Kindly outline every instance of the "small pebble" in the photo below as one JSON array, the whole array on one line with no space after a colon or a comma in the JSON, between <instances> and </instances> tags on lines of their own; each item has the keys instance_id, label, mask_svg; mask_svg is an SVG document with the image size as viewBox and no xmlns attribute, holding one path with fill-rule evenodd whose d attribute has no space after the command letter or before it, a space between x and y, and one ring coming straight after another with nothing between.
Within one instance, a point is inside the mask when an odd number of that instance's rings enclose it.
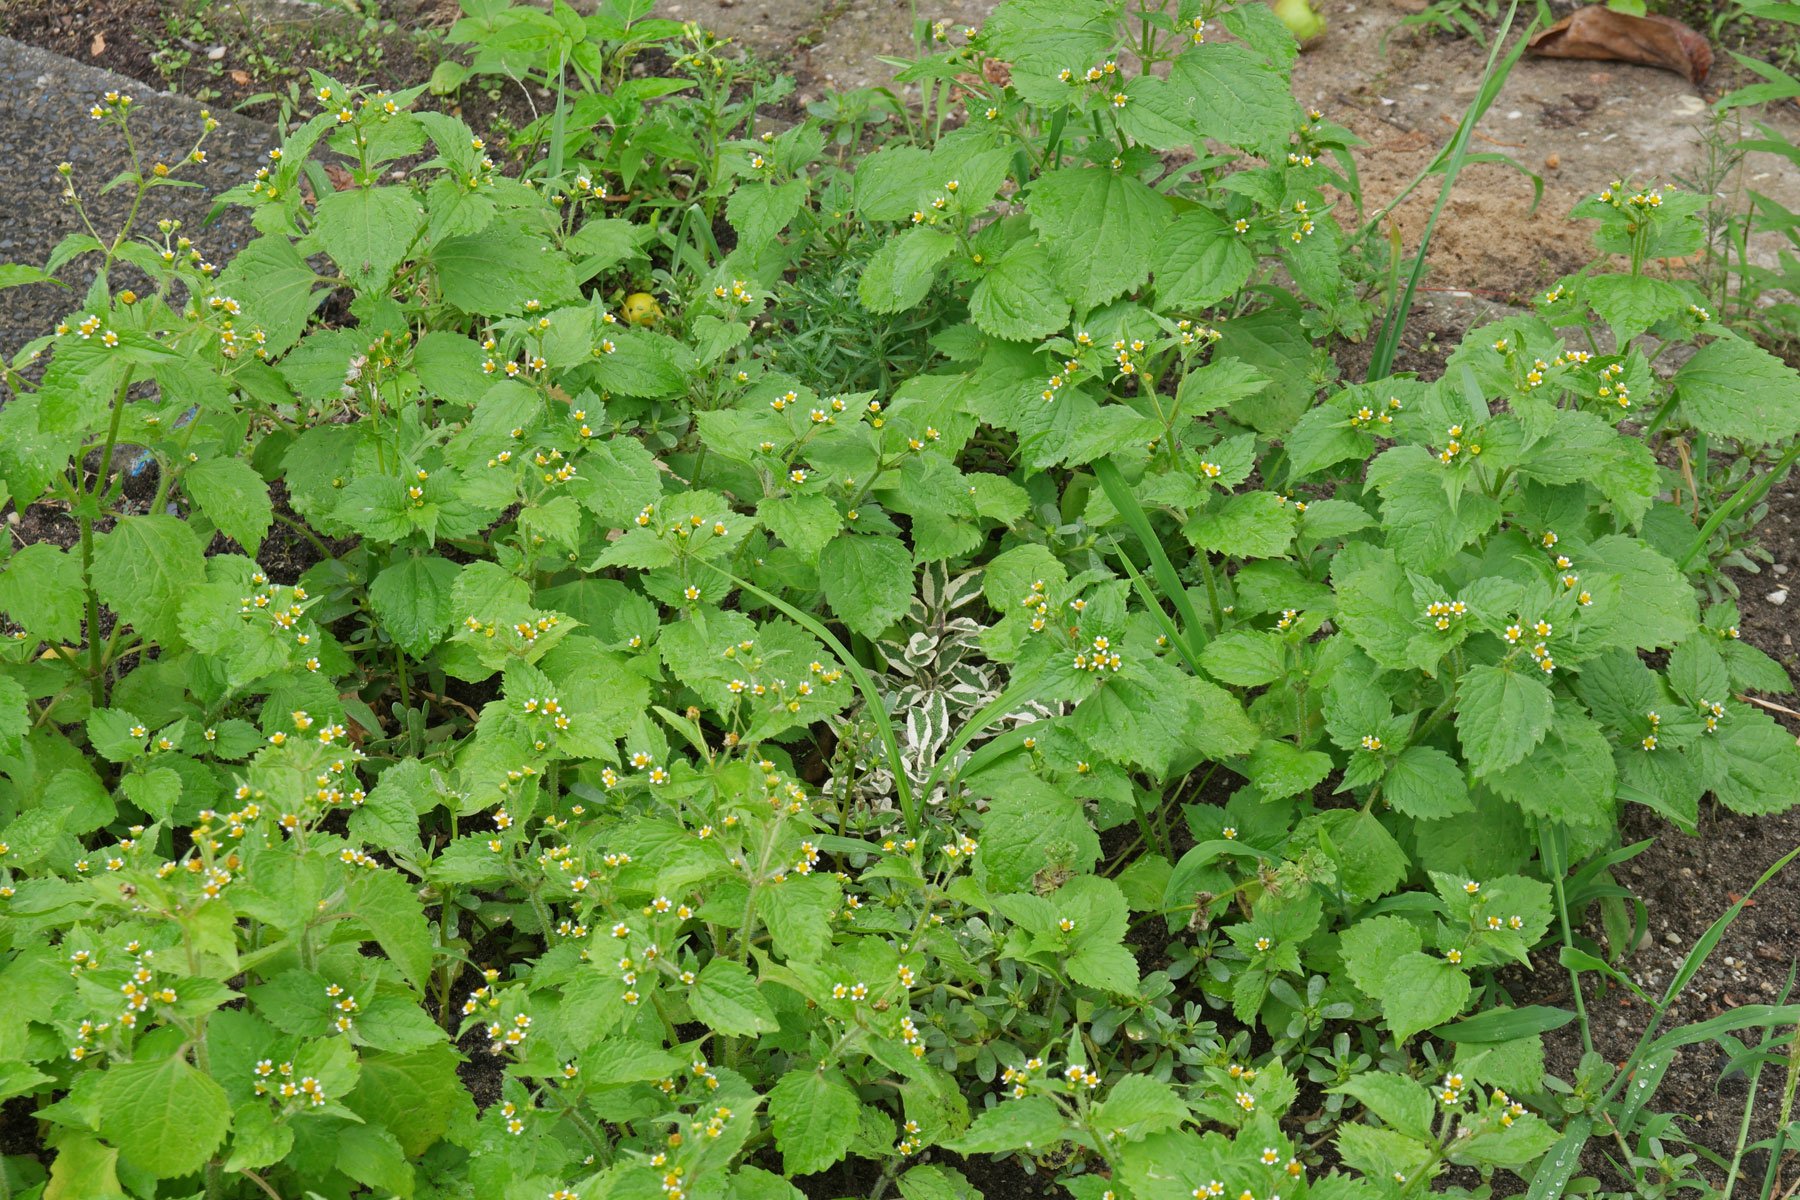
<instances>
[{"instance_id":1,"label":"small pebble","mask_svg":"<svg viewBox=\"0 0 1800 1200\"><path fill-rule=\"evenodd\" d=\"M1773 574L1778 577L1786 576L1789 568L1786 564L1777 563L1772 565L1771 569Z\"/></svg>"},{"instance_id":2,"label":"small pebble","mask_svg":"<svg viewBox=\"0 0 1800 1200\"><path fill-rule=\"evenodd\" d=\"M1788 592L1785 587L1779 588L1767 594L1765 598L1769 603L1779 606L1785 604L1788 597Z\"/></svg>"}]
</instances>

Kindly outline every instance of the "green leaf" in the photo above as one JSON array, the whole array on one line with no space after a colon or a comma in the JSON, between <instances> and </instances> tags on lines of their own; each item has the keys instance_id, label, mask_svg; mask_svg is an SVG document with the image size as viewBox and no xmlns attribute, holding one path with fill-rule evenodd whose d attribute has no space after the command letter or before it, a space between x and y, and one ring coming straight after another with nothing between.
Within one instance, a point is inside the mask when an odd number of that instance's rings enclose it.
<instances>
[{"instance_id":1,"label":"green leaf","mask_svg":"<svg viewBox=\"0 0 1800 1200\"><path fill-rule=\"evenodd\" d=\"M1085 874L1069 881L1050 898L1062 917L1075 921L1073 941L1064 965L1075 982L1121 995L1135 995L1139 981L1136 959L1123 943L1128 927L1128 906L1120 887L1111 880Z\"/></svg>"},{"instance_id":2,"label":"green leaf","mask_svg":"<svg viewBox=\"0 0 1800 1200\"><path fill-rule=\"evenodd\" d=\"M1235 494L1229 497L1222 507L1202 513L1189 522L1182 532L1196 548L1232 557L1251 558L1273 558L1286 556L1291 549L1297 514L1293 506L1280 503L1276 494L1258 491Z\"/></svg>"},{"instance_id":3,"label":"green leaf","mask_svg":"<svg viewBox=\"0 0 1800 1200\"><path fill-rule=\"evenodd\" d=\"M0 677L0 754L15 753L31 727L28 696L23 686L10 677Z\"/></svg>"},{"instance_id":4,"label":"green leaf","mask_svg":"<svg viewBox=\"0 0 1800 1200\"><path fill-rule=\"evenodd\" d=\"M929 189L942 185L931 165L931 154L914 146L890 146L863 157L854 174L855 206L859 216L868 221L901 221L920 208Z\"/></svg>"},{"instance_id":5,"label":"green leaf","mask_svg":"<svg viewBox=\"0 0 1800 1200\"><path fill-rule=\"evenodd\" d=\"M1424 820L1438 820L1469 811L1472 806L1462 768L1449 754L1432 746L1410 746L1404 750L1389 768L1382 781L1383 795L1393 808L1409 816Z\"/></svg>"},{"instance_id":6,"label":"green leaf","mask_svg":"<svg viewBox=\"0 0 1800 1200\"><path fill-rule=\"evenodd\" d=\"M1748 814L1776 814L1800 804L1800 749L1793 735L1777 724L1766 712L1732 702L1715 738L1725 761L1725 776L1714 783L1712 791L1722 804L1736 812Z\"/></svg>"},{"instance_id":7,"label":"green leaf","mask_svg":"<svg viewBox=\"0 0 1800 1200\"><path fill-rule=\"evenodd\" d=\"M1038 871L1054 858L1078 871L1090 870L1099 857L1100 843L1078 801L1035 779L1028 778L993 787L980 838L979 862L985 870L988 888L994 892L1009 891L1027 886Z\"/></svg>"},{"instance_id":8,"label":"green leaf","mask_svg":"<svg viewBox=\"0 0 1800 1200\"><path fill-rule=\"evenodd\" d=\"M636 516L646 505L656 502L662 494L661 473L656 460L642 443L631 437L614 437L597 446L587 446L583 471L564 487L607 528L632 528Z\"/></svg>"},{"instance_id":9,"label":"green leaf","mask_svg":"<svg viewBox=\"0 0 1800 1200\"><path fill-rule=\"evenodd\" d=\"M1249 687L1261 686L1275 682L1286 674L1285 649L1277 634L1248 631L1230 631L1215 638L1202 649L1200 660L1207 673L1225 684Z\"/></svg>"},{"instance_id":10,"label":"green leaf","mask_svg":"<svg viewBox=\"0 0 1800 1200\"><path fill-rule=\"evenodd\" d=\"M1468 1001L1471 989L1467 976L1460 968L1444 959L1420 952L1404 954L1393 962L1376 998L1382 1002L1384 1014L1397 1039L1403 1040L1418 1032L1457 1017Z\"/></svg>"},{"instance_id":11,"label":"green leaf","mask_svg":"<svg viewBox=\"0 0 1800 1200\"><path fill-rule=\"evenodd\" d=\"M766 497L757 504L757 515L764 525L797 553L807 560L816 560L825 546L844 526L844 518L830 498L815 494Z\"/></svg>"},{"instance_id":12,"label":"green leaf","mask_svg":"<svg viewBox=\"0 0 1800 1200\"><path fill-rule=\"evenodd\" d=\"M1419 628L1410 605L1411 587L1406 571L1399 566L1390 550L1355 560L1340 559L1338 564L1355 561L1353 566L1333 572L1340 624L1376 664L1388 669L1415 669L1408 648Z\"/></svg>"},{"instance_id":13,"label":"green leaf","mask_svg":"<svg viewBox=\"0 0 1800 1200\"><path fill-rule=\"evenodd\" d=\"M1434 1158L1432 1146L1422 1141L1394 1131L1361 1124L1347 1123L1340 1126L1335 1136L1335 1144L1342 1160L1372 1180L1411 1179ZM1358 1200L1364 1195L1389 1195L1393 1192L1354 1193Z\"/></svg>"},{"instance_id":14,"label":"green leaf","mask_svg":"<svg viewBox=\"0 0 1800 1200\"><path fill-rule=\"evenodd\" d=\"M1487 1045L1512 1041L1559 1029L1575 1020L1577 1014L1571 1010L1534 1005L1521 1008L1501 1008L1489 1009L1454 1024L1433 1031L1434 1036L1459 1044Z\"/></svg>"},{"instance_id":15,"label":"green leaf","mask_svg":"<svg viewBox=\"0 0 1800 1200\"><path fill-rule=\"evenodd\" d=\"M1397 1132L1423 1140L1430 1140L1434 1109L1432 1096L1424 1085L1402 1075L1384 1072L1364 1072L1327 1091L1352 1096Z\"/></svg>"},{"instance_id":16,"label":"green leaf","mask_svg":"<svg viewBox=\"0 0 1800 1200\"><path fill-rule=\"evenodd\" d=\"M189 523L167 513L123 517L112 530L96 539L93 583L101 599L142 634L170 649L183 644L178 620L181 602L195 583L207 577L202 548Z\"/></svg>"},{"instance_id":17,"label":"green leaf","mask_svg":"<svg viewBox=\"0 0 1800 1200\"><path fill-rule=\"evenodd\" d=\"M1417 928L1400 916L1382 915L1363 920L1345 930L1340 939L1340 950L1349 978L1362 992L1377 998L1385 981L1400 958L1419 950L1423 940Z\"/></svg>"},{"instance_id":18,"label":"green leaf","mask_svg":"<svg viewBox=\"0 0 1800 1200\"><path fill-rule=\"evenodd\" d=\"M478 234L448 238L436 245L431 254L444 300L465 312L487 316L504 316L522 311L527 299L537 299L547 308L579 298L568 261L553 249L544 238L499 220Z\"/></svg>"},{"instance_id":19,"label":"green leaf","mask_svg":"<svg viewBox=\"0 0 1800 1200\"><path fill-rule=\"evenodd\" d=\"M1582 288L1581 296L1610 327L1617 345L1622 346L1660 321L1680 314L1688 304L1689 291L1672 282L1647 275L1602 274L1590 277Z\"/></svg>"},{"instance_id":20,"label":"green leaf","mask_svg":"<svg viewBox=\"0 0 1800 1200\"><path fill-rule=\"evenodd\" d=\"M1565 700L1559 705L1544 740L1519 762L1484 777L1482 783L1532 815L1571 825L1610 827L1617 776L1611 745L1593 721L1583 714L1578 704Z\"/></svg>"},{"instance_id":21,"label":"green leaf","mask_svg":"<svg viewBox=\"0 0 1800 1200\"><path fill-rule=\"evenodd\" d=\"M1183 94L1164 79L1149 73L1134 76L1121 89L1127 98L1124 107L1114 109L1113 114L1120 130L1135 143L1160 151L1190 149L1196 140L1196 132Z\"/></svg>"},{"instance_id":22,"label":"green leaf","mask_svg":"<svg viewBox=\"0 0 1800 1200\"><path fill-rule=\"evenodd\" d=\"M1340 810L1325 815L1328 829L1341 882L1352 895L1360 899L1371 900L1395 890L1405 879L1411 864L1407 856L1384 825L1371 813L1354 810Z\"/></svg>"},{"instance_id":23,"label":"green leaf","mask_svg":"<svg viewBox=\"0 0 1800 1200\"><path fill-rule=\"evenodd\" d=\"M194 502L209 520L254 558L273 521L273 508L267 484L243 458L221 457L204 460L187 468L180 476L184 487Z\"/></svg>"},{"instance_id":24,"label":"green leaf","mask_svg":"<svg viewBox=\"0 0 1800 1200\"><path fill-rule=\"evenodd\" d=\"M885 241L870 259L858 281L858 296L863 306L872 312L893 313L912 308L925 298L937 276L937 267L956 249L956 238L946 232L920 225Z\"/></svg>"},{"instance_id":25,"label":"green leaf","mask_svg":"<svg viewBox=\"0 0 1800 1200\"><path fill-rule=\"evenodd\" d=\"M1559 1140L1559 1133L1536 1114L1527 1113L1508 1126L1489 1128L1457 1143L1448 1156L1451 1160L1460 1164L1472 1163L1511 1168L1517 1170L1546 1154Z\"/></svg>"},{"instance_id":26,"label":"green leaf","mask_svg":"<svg viewBox=\"0 0 1800 1200\"><path fill-rule=\"evenodd\" d=\"M0 263L0 290L13 287L42 282L56 282L54 274L37 267L16 263Z\"/></svg>"},{"instance_id":27,"label":"green leaf","mask_svg":"<svg viewBox=\"0 0 1800 1200\"><path fill-rule=\"evenodd\" d=\"M763 887L757 891L757 914L769 931L777 954L788 960L817 961L825 959L831 947L831 917L841 904L841 892L836 881L820 873L804 876L791 876L778 886Z\"/></svg>"},{"instance_id":28,"label":"green leaf","mask_svg":"<svg viewBox=\"0 0 1800 1200\"><path fill-rule=\"evenodd\" d=\"M1245 47L1210 40L1179 55L1168 74L1170 86L1182 96L1199 135L1249 150L1272 151L1284 146L1297 124L1296 108L1283 73L1266 65Z\"/></svg>"},{"instance_id":29,"label":"green leaf","mask_svg":"<svg viewBox=\"0 0 1800 1200\"><path fill-rule=\"evenodd\" d=\"M1290 742L1282 740L1265 740L1252 751L1248 766L1250 781L1269 799L1273 800L1307 792L1319 784L1330 772L1333 764L1330 755L1318 750L1303 751Z\"/></svg>"},{"instance_id":30,"label":"green leaf","mask_svg":"<svg viewBox=\"0 0 1800 1200\"><path fill-rule=\"evenodd\" d=\"M1147 657L1090 694L1069 718L1069 729L1085 738L1095 755L1124 764L1135 765L1165 776L1191 755L1222 760L1247 751L1256 743L1257 730L1235 698L1223 689L1189 675L1165 659Z\"/></svg>"},{"instance_id":31,"label":"green leaf","mask_svg":"<svg viewBox=\"0 0 1800 1200\"><path fill-rule=\"evenodd\" d=\"M366 1124L345 1124L335 1131L332 1138L336 1149L336 1168L345 1175L371 1188L390 1192L402 1200L411 1200L414 1186L413 1168L395 1136L386 1129Z\"/></svg>"},{"instance_id":32,"label":"green leaf","mask_svg":"<svg viewBox=\"0 0 1800 1200\"><path fill-rule=\"evenodd\" d=\"M944 1143L946 1147L962 1154L1003 1154L1024 1150L1044 1155L1066 1140L1068 1130L1054 1101L1045 1096L1032 1096L1022 1099L1006 1101L983 1111L961 1137Z\"/></svg>"},{"instance_id":33,"label":"green leaf","mask_svg":"<svg viewBox=\"0 0 1800 1200\"><path fill-rule=\"evenodd\" d=\"M235 255L218 280L218 293L237 297L244 312L238 328L260 328L266 336L265 349L274 357L293 345L327 292L319 288L319 277L287 236L269 235L253 240Z\"/></svg>"},{"instance_id":34,"label":"green leaf","mask_svg":"<svg viewBox=\"0 0 1800 1200\"><path fill-rule=\"evenodd\" d=\"M1500 504L1479 491L1467 490L1453 498L1445 487L1445 476L1423 447L1405 446L1389 450L1371 465L1371 479L1376 479L1383 499L1382 512L1388 535L1387 544L1412 570L1435 571L1447 565L1462 548L1488 532L1501 518Z\"/></svg>"},{"instance_id":35,"label":"green leaf","mask_svg":"<svg viewBox=\"0 0 1800 1200\"><path fill-rule=\"evenodd\" d=\"M1301 478L1342 462L1366 460L1376 447L1371 433L1350 426L1345 415L1332 406L1320 404L1303 414L1284 439L1284 447L1290 459L1290 469L1294 478Z\"/></svg>"},{"instance_id":36,"label":"green leaf","mask_svg":"<svg viewBox=\"0 0 1800 1200\"><path fill-rule=\"evenodd\" d=\"M913 558L899 538L883 535L858 535L846 533L829 542L820 554L820 573L826 597L835 615L854 631L875 639L908 609L913 595Z\"/></svg>"},{"instance_id":37,"label":"green leaf","mask_svg":"<svg viewBox=\"0 0 1800 1200\"><path fill-rule=\"evenodd\" d=\"M689 1002L697 1018L718 1033L735 1036L774 1032L778 1027L773 1011L758 989L757 983L746 968L733 960L715 957L706 964L689 994Z\"/></svg>"},{"instance_id":38,"label":"green leaf","mask_svg":"<svg viewBox=\"0 0 1800 1200\"><path fill-rule=\"evenodd\" d=\"M410 1157L418 1157L450 1129L450 1122L458 1111L472 1112L473 1105L457 1074L458 1053L444 1042L413 1054L363 1054L362 1071L356 1078L356 1088L343 1101L358 1116L391 1132Z\"/></svg>"},{"instance_id":39,"label":"green leaf","mask_svg":"<svg viewBox=\"0 0 1800 1200\"><path fill-rule=\"evenodd\" d=\"M132 803L159 822L170 822L182 791L182 777L173 769L166 767L156 767L144 773L125 776L120 783L120 788Z\"/></svg>"},{"instance_id":40,"label":"green leaf","mask_svg":"<svg viewBox=\"0 0 1800 1200\"><path fill-rule=\"evenodd\" d=\"M231 1112L225 1091L218 1083L179 1056L114 1064L103 1074L97 1090L100 1132L119 1149L130 1163L159 1179L191 1174L201 1168L225 1139Z\"/></svg>"},{"instance_id":41,"label":"green leaf","mask_svg":"<svg viewBox=\"0 0 1800 1200\"><path fill-rule=\"evenodd\" d=\"M768 1093L768 1109L776 1141L787 1176L813 1174L841 1160L847 1152L859 1126L860 1102L841 1072L799 1068L785 1074Z\"/></svg>"},{"instance_id":42,"label":"green leaf","mask_svg":"<svg viewBox=\"0 0 1800 1200\"><path fill-rule=\"evenodd\" d=\"M293 1127L285 1123L277 1124L276 1117L267 1100L259 1097L239 1107L233 1115L231 1152L224 1165L227 1173L270 1166L282 1160L294 1147Z\"/></svg>"},{"instance_id":43,"label":"green leaf","mask_svg":"<svg viewBox=\"0 0 1800 1200\"><path fill-rule=\"evenodd\" d=\"M1017 341L1033 341L1062 329L1069 321L1069 305L1060 295L1050 256L1043 247L1030 239L1013 244L985 273L972 292L969 305L971 317L979 328L992 336Z\"/></svg>"},{"instance_id":44,"label":"green leaf","mask_svg":"<svg viewBox=\"0 0 1800 1200\"><path fill-rule=\"evenodd\" d=\"M1704 433L1734 439L1749 447L1781 442L1800 433L1800 374L1770 353L1736 335L1718 337L1697 351L1675 374L1673 384L1683 418Z\"/></svg>"},{"instance_id":45,"label":"green leaf","mask_svg":"<svg viewBox=\"0 0 1800 1200\"><path fill-rule=\"evenodd\" d=\"M423 991L430 976L433 956L431 935L418 894L405 878L390 869L356 870L345 883L345 893L349 908L370 931L387 956L415 988Z\"/></svg>"},{"instance_id":46,"label":"green leaf","mask_svg":"<svg viewBox=\"0 0 1800 1200\"><path fill-rule=\"evenodd\" d=\"M1202 207L1184 213L1162 231L1155 248L1155 288L1158 304L1165 309L1189 312L1206 308L1238 292L1247 282L1256 262L1253 252L1225 217Z\"/></svg>"},{"instance_id":47,"label":"green leaf","mask_svg":"<svg viewBox=\"0 0 1800 1200\"><path fill-rule=\"evenodd\" d=\"M364 291L383 285L407 253L425 215L410 188L403 186L357 187L326 193L317 202L315 226L320 243L346 276Z\"/></svg>"},{"instance_id":48,"label":"green leaf","mask_svg":"<svg viewBox=\"0 0 1800 1200\"><path fill-rule=\"evenodd\" d=\"M665 337L639 331L625 332L613 327L612 331L600 341L597 348L600 352L593 360L595 376L602 387L623 395L646 398L668 396L681 392L687 383L687 378L675 361L675 344Z\"/></svg>"},{"instance_id":49,"label":"green leaf","mask_svg":"<svg viewBox=\"0 0 1800 1200\"><path fill-rule=\"evenodd\" d=\"M1520 761L1543 740L1555 712L1550 691L1542 682L1517 671L1497 666L1481 665L1470 668L1457 682L1456 729L1472 772L1478 777L1502 770Z\"/></svg>"},{"instance_id":50,"label":"green leaf","mask_svg":"<svg viewBox=\"0 0 1800 1200\"><path fill-rule=\"evenodd\" d=\"M982 1200L982 1196L956 1168L934 1164L921 1164L910 1169L896 1181L903 1200Z\"/></svg>"},{"instance_id":51,"label":"green leaf","mask_svg":"<svg viewBox=\"0 0 1800 1200\"><path fill-rule=\"evenodd\" d=\"M1090 1112L1090 1126L1130 1140L1138 1140L1152 1133L1178 1127L1190 1119L1192 1115L1188 1107L1168 1084L1147 1075L1129 1074L1115 1083L1104 1100Z\"/></svg>"},{"instance_id":52,"label":"green leaf","mask_svg":"<svg viewBox=\"0 0 1800 1200\"><path fill-rule=\"evenodd\" d=\"M89 742L96 754L110 762L125 763L141 755L147 746L147 734L133 730L147 730L147 726L134 714L124 709L110 708L95 708L88 713L86 724Z\"/></svg>"},{"instance_id":53,"label":"green leaf","mask_svg":"<svg viewBox=\"0 0 1800 1200\"><path fill-rule=\"evenodd\" d=\"M1101 0L1013 0L998 7L982 29L990 53L1011 63L1012 85L1031 104L1060 107L1074 101L1074 89L1059 78L1060 70L1100 61L1115 45L1115 12Z\"/></svg>"},{"instance_id":54,"label":"green leaf","mask_svg":"<svg viewBox=\"0 0 1800 1200\"><path fill-rule=\"evenodd\" d=\"M35 638L54 643L71 644L80 642L82 633L82 608L70 599L81 594L81 561L55 545L39 542L16 551L0 569L0 609Z\"/></svg>"},{"instance_id":55,"label":"green leaf","mask_svg":"<svg viewBox=\"0 0 1800 1200\"><path fill-rule=\"evenodd\" d=\"M105 1145L96 1137L77 1131L65 1131L58 1139L55 1159L50 1168L48 1180L42 1193L43 1200L127 1200L117 1174L119 1151Z\"/></svg>"},{"instance_id":56,"label":"green leaf","mask_svg":"<svg viewBox=\"0 0 1800 1200\"><path fill-rule=\"evenodd\" d=\"M776 236L791 223L804 204L808 192L805 178L795 178L781 184L764 181L742 183L731 193L726 206L727 215L740 240L740 245L763 247L775 244Z\"/></svg>"},{"instance_id":57,"label":"green leaf","mask_svg":"<svg viewBox=\"0 0 1800 1200\"><path fill-rule=\"evenodd\" d=\"M426 555L408 555L384 569L370 584L368 595L370 609L397 644L414 658L422 658L450 629L453 623L452 588L461 568L441 557Z\"/></svg>"},{"instance_id":58,"label":"green leaf","mask_svg":"<svg viewBox=\"0 0 1800 1200\"><path fill-rule=\"evenodd\" d=\"M1149 276L1153 246L1169 217L1169 202L1131 175L1100 167L1066 167L1046 173L1031 183L1026 204L1032 224L1049 250L1063 294L1087 309L1098 306L1141 286Z\"/></svg>"},{"instance_id":59,"label":"green leaf","mask_svg":"<svg viewBox=\"0 0 1800 1200\"><path fill-rule=\"evenodd\" d=\"M1697 594L1673 563L1638 539L1622 535L1610 535L1596 541L1583 552L1577 568L1588 577L1609 574L1618 578L1621 601L1613 605L1610 613L1594 621L1582 638L1597 648L1620 646L1642 649L1670 648L1685 639L1698 625Z\"/></svg>"}]
</instances>

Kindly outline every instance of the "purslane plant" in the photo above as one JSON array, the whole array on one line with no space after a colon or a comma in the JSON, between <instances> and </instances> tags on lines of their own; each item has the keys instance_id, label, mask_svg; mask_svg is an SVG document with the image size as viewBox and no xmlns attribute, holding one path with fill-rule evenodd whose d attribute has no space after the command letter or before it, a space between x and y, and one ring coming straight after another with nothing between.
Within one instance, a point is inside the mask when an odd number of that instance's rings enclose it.
<instances>
[{"instance_id":1,"label":"purslane plant","mask_svg":"<svg viewBox=\"0 0 1800 1200\"><path fill-rule=\"evenodd\" d=\"M772 1196L852 1156L911 1198L967 1186L924 1151L1025 1155L1085 1196L1422 1196L1449 1167L1528 1172L1558 1140L1540 1037L1570 1015L1509 1006L1500 972L1570 925L1563 871L1616 845L1619 807L1638 802L1691 829L1704 796L1751 814L1800 800L1800 748L1741 693L1790 685L1689 577L1711 561L1709 517L1672 502L1661 439L1682 433L1743 454L1759 487L1792 461L1758 456L1800 433L1800 376L1712 321L1689 286L1646 269L1698 246L1698 197L1619 184L1586 205L1602 257L1521 314L1469 334L1439 379L1343 383L1322 339L1369 328L1369 267L1333 206L1357 198L1348 133L1288 98L1293 39L1263 7L1131 11L1096 0L1009 0L983 29L943 35L907 78L955 82L966 119L930 142L879 148L848 175L824 164L819 125L764 130L707 47L672 57L671 78L619 80L646 39L690 36L613 5L595 18L471 4L476 71L525 70L564 89L553 116L505 147L399 93L315 80L318 108L227 201L247 206L259 237L219 268L173 224L66 242L45 269L94 268L82 308L8 367L0 461L11 502L67 501L80 538L15 549L0 570L0 604L16 635L0 652L4 978L27 1019L7 1035L3 1094L33 1097L53 1155L47 1180L15 1156L7 1179L52 1197L288 1194ZM931 360L886 391L841 391L771 313L778 293L825 295L844 255L863 259L855 303L831 315L852 354L904 321L928 334ZM119 447L138 447L155 471L147 507L114 474ZM1330 1119L1293 1112L1302 1075L1328 1090ZM163 173L137 162L126 178L151 205ZM149 278L139 295L115 287L118 262ZM1322 1128L1345 1170L1317 1172ZM128 127L124 96L96 111Z\"/></svg>"}]
</instances>

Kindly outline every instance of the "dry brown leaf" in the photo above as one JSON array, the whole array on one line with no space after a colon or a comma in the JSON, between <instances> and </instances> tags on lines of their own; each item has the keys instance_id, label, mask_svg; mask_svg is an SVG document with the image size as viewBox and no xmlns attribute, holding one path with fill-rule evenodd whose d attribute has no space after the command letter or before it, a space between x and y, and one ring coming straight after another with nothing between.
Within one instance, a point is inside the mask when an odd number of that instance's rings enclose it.
<instances>
[{"instance_id":1,"label":"dry brown leaf","mask_svg":"<svg viewBox=\"0 0 1800 1200\"><path fill-rule=\"evenodd\" d=\"M90 46L90 57L97 57L104 53L107 45L104 33L96 32L93 37Z\"/></svg>"},{"instance_id":2,"label":"dry brown leaf","mask_svg":"<svg viewBox=\"0 0 1800 1200\"><path fill-rule=\"evenodd\" d=\"M251 81L251 77L248 72L240 69L234 69L229 72L230 77L235 84L246 87L250 85Z\"/></svg>"},{"instance_id":3,"label":"dry brown leaf","mask_svg":"<svg viewBox=\"0 0 1800 1200\"><path fill-rule=\"evenodd\" d=\"M1682 23L1660 15L1637 17L1597 5L1583 8L1532 38L1528 49L1542 57L1625 62L1667 69L1681 74L1694 84L1702 84L1711 70L1714 55L1706 39Z\"/></svg>"},{"instance_id":4,"label":"dry brown leaf","mask_svg":"<svg viewBox=\"0 0 1800 1200\"><path fill-rule=\"evenodd\" d=\"M348 170L335 163L326 163L324 167L325 173L336 191L346 191L353 187L355 182L354 178Z\"/></svg>"}]
</instances>

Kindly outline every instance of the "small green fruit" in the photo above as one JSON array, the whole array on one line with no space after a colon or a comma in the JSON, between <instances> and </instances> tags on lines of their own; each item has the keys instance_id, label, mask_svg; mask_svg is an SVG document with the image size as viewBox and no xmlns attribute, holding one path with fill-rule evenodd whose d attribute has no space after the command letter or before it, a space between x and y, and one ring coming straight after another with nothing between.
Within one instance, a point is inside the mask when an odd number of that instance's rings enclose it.
<instances>
[{"instance_id":1,"label":"small green fruit","mask_svg":"<svg viewBox=\"0 0 1800 1200\"><path fill-rule=\"evenodd\" d=\"M1308 0L1276 0L1273 12L1303 46L1321 36L1325 31L1327 24L1326 19L1312 8Z\"/></svg>"}]
</instances>

